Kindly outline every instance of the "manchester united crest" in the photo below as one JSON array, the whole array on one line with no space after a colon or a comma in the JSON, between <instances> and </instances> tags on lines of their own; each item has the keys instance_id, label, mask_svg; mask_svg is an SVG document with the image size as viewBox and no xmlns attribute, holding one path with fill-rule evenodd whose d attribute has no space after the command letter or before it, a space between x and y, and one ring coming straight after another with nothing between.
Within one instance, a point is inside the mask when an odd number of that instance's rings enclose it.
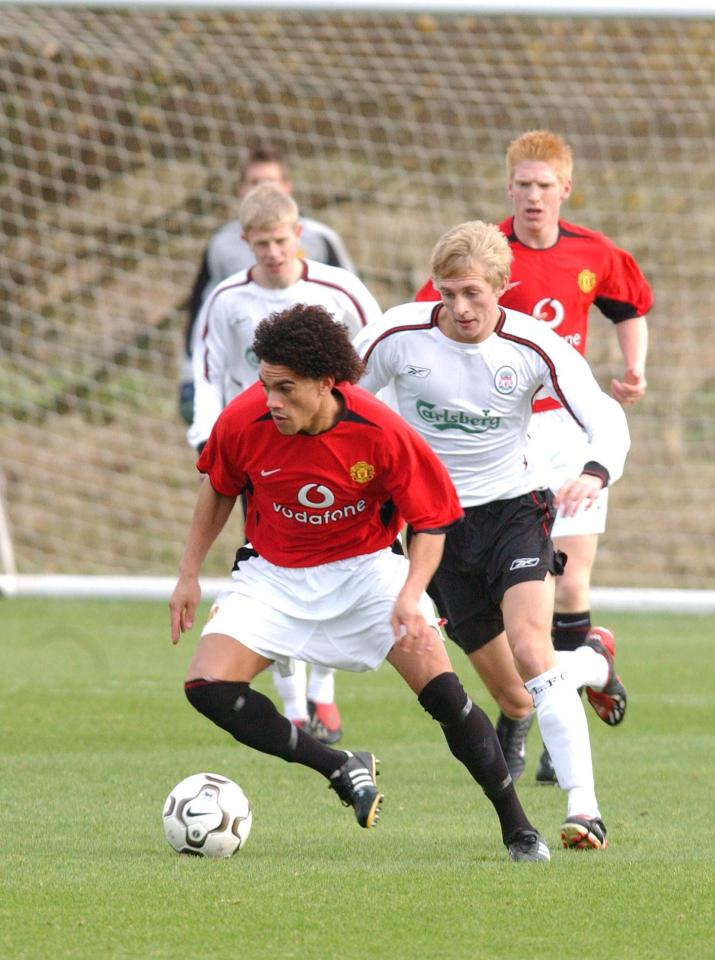
<instances>
[{"instance_id":1,"label":"manchester united crest","mask_svg":"<svg viewBox=\"0 0 715 960\"><path fill-rule=\"evenodd\" d=\"M349 473L352 480L357 483L362 484L369 482L374 478L375 474L374 466L364 461L358 461L350 467Z\"/></svg>"},{"instance_id":2,"label":"manchester united crest","mask_svg":"<svg viewBox=\"0 0 715 960\"><path fill-rule=\"evenodd\" d=\"M591 271L587 269L583 269L578 275L577 280L578 285L581 291L587 294L594 290L596 283L596 275Z\"/></svg>"}]
</instances>

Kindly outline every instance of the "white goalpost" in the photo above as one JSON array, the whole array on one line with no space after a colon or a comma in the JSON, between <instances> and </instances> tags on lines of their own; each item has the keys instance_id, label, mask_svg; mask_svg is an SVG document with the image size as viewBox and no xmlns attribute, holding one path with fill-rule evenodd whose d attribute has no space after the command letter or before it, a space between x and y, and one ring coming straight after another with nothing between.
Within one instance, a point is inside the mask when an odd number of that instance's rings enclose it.
<instances>
[{"instance_id":1,"label":"white goalpost","mask_svg":"<svg viewBox=\"0 0 715 960\"><path fill-rule=\"evenodd\" d=\"M713 303L715 226L712 53L715 28L711 3L631 3L499 2L348 0L281 2L158 0L23 3L0 2L0 139L0 226L3 234L0 333L0 592L22 595L165 596L180 554L198 479L178 407L178 371L187 301L209 234L236 214L235 181L238 168L254 145L270 145L290 161L298 205L342 234L357 269L384 309L411 298L426 276L432 244L448 226L475 217L499 222L508 212L502 160L508 142L526 129L546 126L566 136L575 152L575 181L565 218L605 232L634 254L655 290L647 396L628 412L633 444L624 478L614 487L594 578L594 606L662 609L661 603L712 613L715 578L715 313ZM622 372L612 326L593 311L588 357L604 389ZM229 528L211 553L206 579L219 578L229 569L236 534Z\"/></svg>"},{"instance_id":2,"label":"white goalpost","mask_svg":"<svg viewBox=\"0 0 715 960\"><path fill-rule=\"evenodd\" d=\"M5 490L6 486L4 473L0 468L0 594L15 592L17 569L12 538L10 529L5 501Z\"/></svg>"}]
</instances>

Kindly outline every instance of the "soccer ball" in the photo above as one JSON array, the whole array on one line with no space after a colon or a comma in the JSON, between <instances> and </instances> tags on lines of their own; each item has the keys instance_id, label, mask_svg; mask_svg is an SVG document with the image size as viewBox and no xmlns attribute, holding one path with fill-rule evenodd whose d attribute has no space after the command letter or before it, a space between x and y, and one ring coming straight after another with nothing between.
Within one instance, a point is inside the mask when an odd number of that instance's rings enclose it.
<instances>
[{"instance_id":1,"label":"soccer ball","mask_svg":"<svg viewBox=\"0 0 715 960\"><path fill-rule=\"evenodd\" d=\"M169 843L177 852L213 858L227 858L235 854L244 846L252 828L252 810L249 801L239 786L228 778L212 773L200 773L188 777L177 784L168 796L164 806L163 819L164 832Z\"/></svg>"}]
</instances>

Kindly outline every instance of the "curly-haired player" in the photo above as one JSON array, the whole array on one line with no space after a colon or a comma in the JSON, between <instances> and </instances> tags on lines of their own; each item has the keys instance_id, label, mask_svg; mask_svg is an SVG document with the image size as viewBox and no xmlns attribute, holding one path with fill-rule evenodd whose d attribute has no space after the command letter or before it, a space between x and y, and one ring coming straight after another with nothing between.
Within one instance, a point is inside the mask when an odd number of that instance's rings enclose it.
<instances>
[{"instance_id":1,"label":"curly-haired player","mask_svg":"<svg viewBox=\"0 0 715 960\"><path fill-rule=\"evenodd\" d=\"M208 437L215 420L228 401L255 382L258 375L258 361L251 347L257 324L268 315L300 303L322 306L355 334L366 322L381 317L380 306L364 284L350 271L300 257L302 232L298 208L292 197L275 182L261 182L243 195L240 209L241 226L255 263L221 282L206 299L198 319L193 353L194 383L193 422L188 432L188 441L200 451ZM280 678L274 671L274 681L288 718L329 742L338 742L343 732L335 696L333 671L316 666L307 678L305 667L300 665L290 678Z\"/></svg>"},{"instance_id":2,"label":"curly-haired player","mask_svg":"<svg viewBox=\"0 0 715 960\"><path fill-rule=\"evenodd\" d=\"M417 695L421 705L440 725L452 753L463 763L494 806L511 860L548 861L549 850L522 810L494 729L485 713L470 700L452 669L431 603L424 591L439 562L447 530L462 520L463 512L446 470L424 441L396 413L353 383L363 367L345 331L323 308L299 305L260 322L252 347L260 362L258 383L233 400L221 413L197 464L206 477L202 483L170 607L172 642L192 626L200 596L199 573L203 560L242 492L247 498L246 533L251 543L234 569L232 585L216 599L187 672L186 695L194 707L246 746L311 768L323 775L365 829L376 824L382 799L375 782L376 760L371 752L336 751L281 717L270 699L250 686L254 676L274 663L289 674L296 656L309 662L354 671L372 670L386 658ZM405 521L414 530L409 561L389 548Z\"/></svg>"},{"instance_id":3,"label":"curly-haired player","mask_svg":"<svg viewBox=\"0 0 715 960\"><path fill-rule=\"evenodd\" d=\"M271 314L269 321L260 323L256 330L253 343L253 351L258 361L288 366L301 377L317 380L329 375L338 382L357 383L363 372L363 364L351 342L345 335L347 328L341 324L336 324L333 317L325 308L301 303L278 313Z\"/></svg>"}]
</instances>

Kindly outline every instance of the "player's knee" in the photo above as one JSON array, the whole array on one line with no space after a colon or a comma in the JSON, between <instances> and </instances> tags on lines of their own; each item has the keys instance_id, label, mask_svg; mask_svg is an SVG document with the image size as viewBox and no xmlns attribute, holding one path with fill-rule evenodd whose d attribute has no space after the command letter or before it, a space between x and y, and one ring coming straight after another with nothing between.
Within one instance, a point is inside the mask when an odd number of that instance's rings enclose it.
<instances>
[{"instance_id":1,"label":"player's knee","mask_svg":"<svg viewBox=\"0 0 715 960\"><path fill-rule=\"evenodd\" d=\"M185 695L194 708L219 726L226 729L230 721L234 722L252 693L248 682L219 681L213 681L202 679L195 679L186 682L184 686Z\"/></svg>"},{"instance_id":2,"label":"player's knee","mask_svg":"<svg viewBox=\"0 0 715 960\"><path fill-rule=\"evenodd\" d=\"M590 584L590 568L586 567L571 566L570 562L561 576L556 579L556 591L557 603L567 609L582 609L584 601L588 601L588 596Z\"/></svg>"},{"instance_id":3,"label":"player's knee","mask_svg":"<svg viewBox=\"0 0 715 960\"><path fill-rule=\"evenodd\" d=\"M472 703L461 684L456 674L452 672L446 672L439 675L428 682L418 695L418 699L423 708L439 723L443 726L451 726L460 722L471 711Z\"/></svg>"}]
</instances>

